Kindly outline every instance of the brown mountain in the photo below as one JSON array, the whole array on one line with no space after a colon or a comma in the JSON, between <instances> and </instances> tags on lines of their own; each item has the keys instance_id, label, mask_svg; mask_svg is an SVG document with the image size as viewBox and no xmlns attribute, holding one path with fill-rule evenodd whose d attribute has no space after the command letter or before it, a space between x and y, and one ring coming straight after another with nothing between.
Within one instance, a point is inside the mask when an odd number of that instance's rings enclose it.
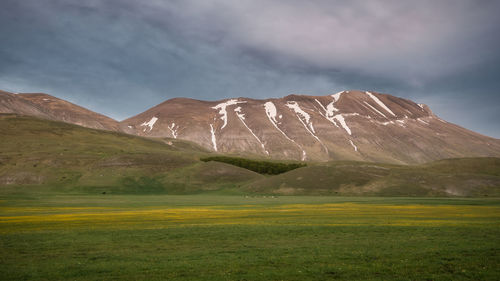
<instances>
[{"instance_id":1,"label":"brown mountain","mask_svg":"<svg viewBox=\"0 0 500 281\"><path fill-rule=\"evenodd\" d=\"M259 100L246 98L238 98L212 102L181 98L171 99L135 116L121 122L121 129L127 133L153 137L170 137L193 141L208 149L222 153L231 153L262 156L277 159L314 160L320 161L337 160L361 160L396 163L421 163L444 158L467 157L500 156L500 140L484 136L438 118L426 105L385 94L350 90L326 96L291 95L278 99Z\"/></svg>"},{"instance_id":2,"label":"brown mountain","mask_svg":"<svg viewBox=\"0 0 500 281\"><path fill-rule=\"evenodd\" d=\"M66 122L90 128L117 131L119 130L119 123L115 120L64 100L52 96L47 94L39 93L27 93L17 94L0 91L0 113L13 113L23 115L33 116L46 119Z\"/></svg>"},{"instance_id":3,"label":"brown mountain","mask_svg":"<svg viewBox=\"0 0 500 281\"><path fill-rule=\"evenodd\" d=\"M177 138L192 141L212 151L281 159L326 161L331 160L359 160L394 163L421 163L444 158L500 156L500 140L481 135L445 121L434 115L427 106L389 95L362 91L343 91L333 95L321 96L290 95L280 99L259 100L246 98L238 98L212 102L181 98L171 99L127 120L120 122L58 98L45 94L16 94L0 91L0 113L13 113L66 122L92 128L124 132L141 136Z\"/></svg>"}]
</instances>

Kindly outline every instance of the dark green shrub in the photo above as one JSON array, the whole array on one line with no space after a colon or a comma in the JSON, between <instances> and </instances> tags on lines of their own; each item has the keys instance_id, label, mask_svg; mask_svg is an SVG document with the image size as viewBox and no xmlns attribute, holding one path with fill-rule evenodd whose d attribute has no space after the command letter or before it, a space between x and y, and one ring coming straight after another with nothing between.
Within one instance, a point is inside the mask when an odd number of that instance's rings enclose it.
<instances>
[{"instance_id":1,"label":"dark green shrub","mask_svg":"<svg viewBox=\"0 0 500 281\"><path fill-rule=\"evenodd\" d=\"M210 157L201 158L200 160L206 162L210 161L214 161L221 162L233 165L253 171L261 174L265 174L274 175L279 174L295 169L307 166L303 163L284 163L264 161L260 161L234 157L220 156L214 156Z\"/></svg>"}]
</instances>

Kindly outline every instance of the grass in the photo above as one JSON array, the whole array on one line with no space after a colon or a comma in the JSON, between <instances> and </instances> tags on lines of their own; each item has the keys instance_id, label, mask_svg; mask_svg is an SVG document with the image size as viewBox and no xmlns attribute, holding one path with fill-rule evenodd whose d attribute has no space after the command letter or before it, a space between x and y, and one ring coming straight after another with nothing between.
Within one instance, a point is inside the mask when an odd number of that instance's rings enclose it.
<instances>
[{"instance_id":1,"label":"grass","mask_svg":"<svg viewBox=\"0 0 500 281\"><path fill-rule=\"evenodd\" d=\"M307 167L302 167L277 175L264 175L233 165L213 161L203 162L199 159L216 159L240 165L264 173L274 173L300 166L296 163L245 159L211 154L193 143L171 139L150 139L118 133L90 129L64 123L6 114L0 114L0 193L60 192L78 194L190 194L211 192L221 194L315 195L370 196L425 196L500 197L500 158L482 158L448 159L427 164L410 166L350 161L340 161L325 163L307 163Z\"/></svg>"},{"instance_id":2,"label":"grass","mask_svg":"<svg viewBox=\"0 0 500 281\"><path fill-rule=\"evenodd\" d=\"M251 192L284 195L332 195L355 196L363 195L372 196L441 196L500 197L500 158L459 158L457 159L448 159L421 165L398 165L350 161L338 161L326 163L316 163L279 175L255 180L244 187Z\"/></svg>"},{"instance_id":3,"label":"grass","mask_svg":"<svg viewBox=\"0 0 500 281\"><path fill-rule=\"evenodd\" d=\"M0 114L0 127L2 131L0 138L0 186L3 192L16 192L21 189L40 192L101 193L122 193L143 194L166 193L193 193L209 190L233 190L243 184L261 177L259 174L227 164L211 162L203 163L198 158L211 154L192 143L176 140L149 139L113 132L90 129L70 124L8 114Z\"/></svg>"},{"instance_id":4,"label":"grass","mask_svg":"<svg viewBox=\"0 0 500 281\"><path fill-rule=\"evenodd\" d=\"M349 280L498 280L500 276L500 199L448 198L329 197L299 196L225 196L205 194L194 195L84 195L34 193L32 194L0 194L0 279L9 280Z\"/></svg>"}]
</instances>

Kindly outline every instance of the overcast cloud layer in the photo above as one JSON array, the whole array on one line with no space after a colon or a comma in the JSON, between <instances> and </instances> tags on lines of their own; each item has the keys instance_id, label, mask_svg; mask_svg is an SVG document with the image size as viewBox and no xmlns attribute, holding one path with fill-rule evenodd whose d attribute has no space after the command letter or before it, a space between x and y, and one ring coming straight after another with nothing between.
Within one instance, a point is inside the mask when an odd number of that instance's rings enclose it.
<instances>
[{"instance_id":1,"label":"overcast cloud layer","mask_svg":"<svg viewBox=\"0 0 500 281\"><path fill-rule=\"evenodd\" d=\"M193 0L85 0L0 0L0 89L15 92L45 92L81 105L120 120L139 113L167 99L180 96L208 100L242 96L256 98L279 97L293 93L324 95L346 89L358 89L382 92L428 104L434 112L443 118L480 133L500 138L500 16L500 1L329 1Z\"/></svg>"}]
</instances>

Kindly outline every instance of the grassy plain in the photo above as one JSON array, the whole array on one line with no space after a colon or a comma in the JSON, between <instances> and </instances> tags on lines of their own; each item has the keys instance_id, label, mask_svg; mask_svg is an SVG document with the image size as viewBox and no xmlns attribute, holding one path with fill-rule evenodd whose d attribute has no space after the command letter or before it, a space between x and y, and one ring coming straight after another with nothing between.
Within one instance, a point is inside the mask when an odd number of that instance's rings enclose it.
<instances>
[{"instance_id":1,"label":"grassy plain","mask_svg":"<svg viewBox=\"0 0 500 281\"><path fill-rule=\"evenodd\" d=\"M500 276L500 199L445 198L417 198L285 196L281 197L260 196L183 195L89 195L33 193L9 193L0 197L0 279L7 280L498 280Z\"/></svg>"}]
</instances>

